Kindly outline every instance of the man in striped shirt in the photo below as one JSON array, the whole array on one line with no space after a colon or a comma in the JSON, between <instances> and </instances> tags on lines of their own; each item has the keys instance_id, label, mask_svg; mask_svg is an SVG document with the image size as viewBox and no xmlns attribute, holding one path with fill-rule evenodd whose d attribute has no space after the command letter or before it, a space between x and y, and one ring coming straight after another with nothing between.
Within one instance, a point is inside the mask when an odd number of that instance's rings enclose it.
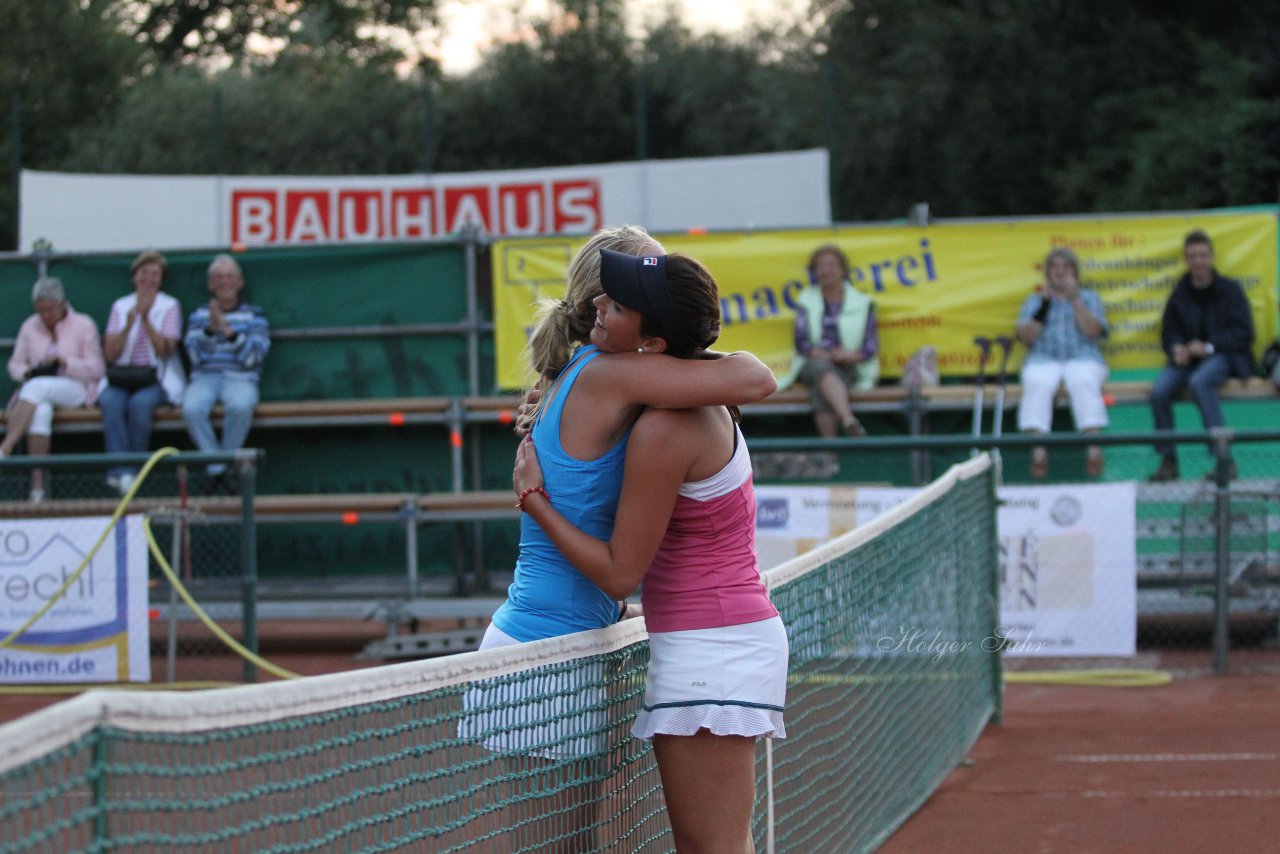
<instances>
[{"instance_id":1,"label":"man in striped shirt","mask_svg":"<svg viewBox=\"0 0 1280 854\"><path fill-rule=\"evenodd\" d=\"M240 294L244 281L240 266L232 256L221 254L213 259L208 270L208 287L212 297L209 302L193 311L188 320L184 343L191 367L191 374L183 404L183 416L190 438L202 452L233 451L243 447L259 397L259 380L263 362L270 346L269 325L260 308L241 301ZM216 489L220 482L230 484L224 464L208 466L211 488ZM219 401L224 405L224 420L221 441L217 436L211 422L211 412Z\"/></svg>"}]
</instances>

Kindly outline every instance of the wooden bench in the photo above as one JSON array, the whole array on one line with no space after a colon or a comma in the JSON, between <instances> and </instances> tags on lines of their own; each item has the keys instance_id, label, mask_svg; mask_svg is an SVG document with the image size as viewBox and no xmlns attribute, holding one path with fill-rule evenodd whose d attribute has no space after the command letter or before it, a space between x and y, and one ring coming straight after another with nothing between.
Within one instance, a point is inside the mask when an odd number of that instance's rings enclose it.
<instances>
[{"instance_id":1,"label":"wooden bench","mask_svg":"<svg viewBox=\"0 0 1280 854\"><path fill-rule=\"evenodd\" d=\"M443 424L457 428L472 423L512 424L521 402L519 393L482 396L445 396L334 400L262 401L255 409L253 427L267 429L305 427L350 426L403 426L415 424ZM864 392L851 392L850 400L855 412L971 411L977 390L974 383L923 386L914 396L905 386L883 385ZM809 389L794 385L758 402L741 407L745 416L809 413ZM1280 398L1280 391L1268 378L1256 377L1243 380L1232 378L1221 387L1222 400L1266 400ZM101 412L95 407L55 410L54 432L88 432L101 430ZM1152 383L1148 381L1115 381L1105 383L1102 389L1109 402L1117 405L1146 403ZM181 409L165 405L156 409L156 429L183 429ZM1007 409L1017 405L1021 397L1021 384L1006 383L1004 403ZM989 380L985 386L984 409L996 406L996 385ZM1065 406L1066 392L1059 391L1058 403ZM214 420L221 419L221 406L214 410Z\"/></svg>"},{"instance_id":2,"label":"wooden bench","mask_svg":"<svg viewBox=\"0 0 1280 854\"><path fill-rule=\"evenodd\" d=\"M253 426L257 428L278 428L328 426L402 426L410 424L446 424L460 419L459 399L453 396L366 399L285 401L263 401L255 407ZM54 410L54 432L94 432L101 430L101 412L96 406ZM181 409L163 404L155 411L155 429L184 430ZM222 406L214 409L214 421L222 418ZM0 424L4 423L4 414L0 412Z\"/></svg>"}]
</instances>

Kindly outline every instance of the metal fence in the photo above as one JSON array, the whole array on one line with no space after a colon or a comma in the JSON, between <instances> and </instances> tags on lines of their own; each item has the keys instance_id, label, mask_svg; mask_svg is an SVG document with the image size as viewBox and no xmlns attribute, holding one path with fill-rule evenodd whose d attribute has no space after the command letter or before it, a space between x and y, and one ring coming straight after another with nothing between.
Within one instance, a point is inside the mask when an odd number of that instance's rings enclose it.
<instances>
[{"instance_id":1,"label":"metal fence","mask_svg":"<svg viewBox=\"0 0 1280 854\"><path fill-rule=\"evenodd\" d=\"M1276 643L1280 618L1280 430L1235 431L1225 428L1213 431L1160 434L1177 447L1184 478L1166 482L1148 482L1158 463L1151 432L1085 435L1072 433L972 437L961 435L843 439L751 439L757 482L893 484L877 475L886 471L938 471L978 450L989 450L998 456L1002 484L1015 485L1134 481L1136 519L1132 538L1118 532L1103 548L1136 550L1138 647L1202 649L1211 655L1215 671L1226 672L1229 647ZM1030 449L1038 444L1048 448L1055 477L1047 482L1030 478ZM1102 477L1091 480L1084 475L1085 446L1102 445L1106 462ZM1240 471L1238 478L1229 478L1232 459Z\"/></svg>"},{"instance_id":2,"label":"metal fence","mask_svg":"<svg viewBox=\"0 0 1280 854\"><path fill-rule=\"evenodd\" d=\"M179 603L179 588L186 588L216 626L236 637L248 651L257 652L257 552L254 511L258 454L254 450L234 453L180 453L168 448L155 454L18 456L0 459L0 518L9 546L2 558L9 570L0 637L9 636L10 653L36 655L62 634L86 648L103 644L102 637L132 625L130 589L138 579L126 576L137 561L145 561L146 603L152 680L183 681L182 662L229 652L214 628L192 618L195 610ZM257 669L252 660L229 659L228 677L254 681ZM232 473L214 478L206 469L211 465L229 465ZM118 472L123 470L136 477L124 495ZM31 482L42 480L44 496L32 501ZM49 606L33 622L37 607Z\"/></svg>"},{"instance_id":3,"label":"metal fence","mask_svg":"<svg viewBox=\"0 0 1280 854\"><path fill-rule=\"evenodd\" d=\"M1219 431L1212 433L1176 433L1166 437L1179 448L1188 478L1164 483L1146 482L1156 463L1151 433L1013 435L996 438L958 435L845 439L752 439L751 445L758 482L855 489L896 482L878 477L878 472L940 471L980 449L996 452L1004 485L1031 485L1027 463L1032 445L1049 447L1057 483L1083 482L1084 445L1103 445L1107 461L1101 482L1135 482L1136 517L1133 532L1117 529L1102 549L1135 549L1138 647L1204 650L1217 672L1226 672L1231 647L1276 644L1280 619L1280 431ZM490 585L463 598L415 581L414 539L405 528L428 523L426 518L396 515L381 527L405 549L404 571L344 579L325 596L325 578L287 579L280 589L263 589L258 577L261 514L256 510L258 469L270 464L254 450L233 454L172 453L157 460L122 514L147 519L156 548L132 531L124 548L147 555L149 629L153 680L185 681L184 661L207 677L211 657L225 657L227 677L255 681L259 665L227 655L226 642L198 619L200 610L252 652L258 649L258 623L264 609L280 619L378 619L386 622L390 641L398 625L444 613L452 619L475 619L478 606L491 606L513 568L507 548L492 549L482 557ZM68 526L72 520L95 520L101 525L120 509L121 495L107 480L108 469L120 466L142 467L147 455L59 455L0 458L0 518L8 536L32 523ZM345 524L339 514L276 516L267 519L318 534ZM205 473L210 463L233 463L239 477L233 488ZM28 500L35 467L44 469L45 497L36 503ZM515 528L511 518L493 519L495 510L476 510L485 527ZM184 601L162 566L162 558L197 605ZM447 520L455 527L481 523L462 511ZM423 655L447 650L416 642L412 648ZM1239 465L1239 478L1229 479L1228 454ZM30 558L5 554L9 566ZM17 626L11 618L0 626L7 634Z\"/></svg>"}]
</instances>

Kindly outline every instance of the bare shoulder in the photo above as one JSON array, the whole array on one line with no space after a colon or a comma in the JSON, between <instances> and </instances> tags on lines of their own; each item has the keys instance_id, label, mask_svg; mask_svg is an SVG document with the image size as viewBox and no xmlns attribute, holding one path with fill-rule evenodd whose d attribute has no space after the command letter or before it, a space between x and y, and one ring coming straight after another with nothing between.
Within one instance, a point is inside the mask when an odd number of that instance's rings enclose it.
<instances>
[{"instance_id":1,"label":"bare shoulder","mask_svg":"<svg viewBox=\"0 0 1280 854\"><path fill-rule=\"evenodd\" d=\"M632 440L678 443L684 444L692 437L718 433L717 426L731 424L731 419L725 407L710 406L685 409L664 409L648 408L644 410L633 429Z\"/></svg>"}]
</instances>

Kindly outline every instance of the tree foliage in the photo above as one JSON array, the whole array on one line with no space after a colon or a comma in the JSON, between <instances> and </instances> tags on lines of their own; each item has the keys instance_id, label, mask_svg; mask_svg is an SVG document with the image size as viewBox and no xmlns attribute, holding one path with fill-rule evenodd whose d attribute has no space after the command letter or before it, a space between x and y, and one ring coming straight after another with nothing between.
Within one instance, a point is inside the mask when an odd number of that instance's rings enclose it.
<instances>
[{"instance_id":1,"label":"tree foliage","mask_svg":"<svg viewBox=\"0 0 1280 854\"><path fill-rule=\"evenodd\" d=\"M115 0L125 20L133 23L127 28L148 46L159 65L195 58L242 57L248 48L251 35L288 45L324 43L356 60L369 52L382 53L386 48L366 29L375 25L413 31L434 22L435 2L419 0Z\"/></svg>"},{"instance_id":2,"label":"tree foliage","mask_svg":"<svg viewBox=\"0 0 1280 854\"><path fill-rule=\"evenodd\" d=\"M758 28L739 37L693 33L672 11L638 29L623 0L561 0L546 16L526 21L521 39L498 44L473 73L451 79L426 60L412 69L385 34L430 24L436 3L396 0L0 0L0 80L21 106L21 135L0 136L6 166L17 144L28 168L140 173L355 174L476 170L731 154L824 146L830 148L833 215L843 221L902 217L913 203L927 201L940 216L1043 214L1212 207L1274 202L1280 185L1280 0L1216 5L1180 0L810 0L809 15L792 27ZM0 241L14 245L13 182L0 187ZM249 49L253 33L273 46L266 55Z\"/></svg>"}]
</instances>

